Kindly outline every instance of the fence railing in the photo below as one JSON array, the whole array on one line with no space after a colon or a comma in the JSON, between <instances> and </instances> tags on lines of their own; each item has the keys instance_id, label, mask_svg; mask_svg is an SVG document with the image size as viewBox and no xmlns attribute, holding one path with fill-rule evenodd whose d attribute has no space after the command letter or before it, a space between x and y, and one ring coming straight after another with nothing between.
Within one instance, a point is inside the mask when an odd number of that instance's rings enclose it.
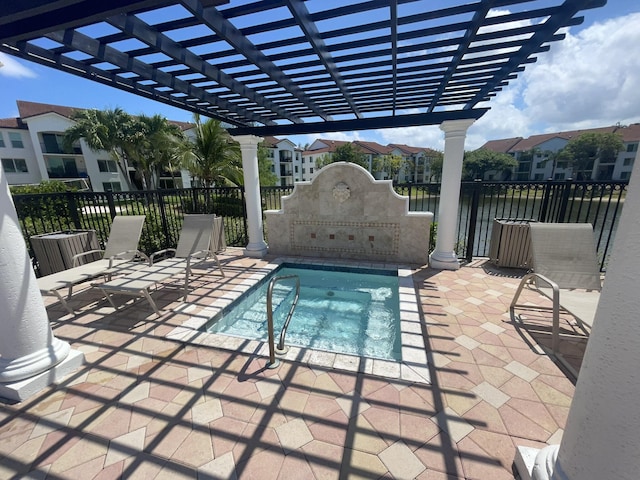
<instances>
[{"instance_id":1,"label":"fence railing","mask_svg":"<svg viewBox=\"0 0 640 480\"><path fill-rule=\"evenodd\" d=\"M200 188L138 192L75 192L13 196L24 236L30 249L29 238L34 235L78 229L94 229L102 244L107 239L112 217L118 214L143 214L147 217L139 248L146 253L175 246L185 213L214 213L225 218L226 244L232 246L245 246L248 240L243 187L225 187L221 188ZM605 270L627 189L627 182L548 181L544 182L477 182L462 182L458 220L456 252L459 257L470 261L473 257L488 257L492 225L494 218L555 222L588 222L594 226L601 268ZM441 184L408 184L394 186L397 192L408 197L410 211L433 211L437 223ZM280 209L282 196L291 194L293 186L281 187L262 187L262 210Z\"/></svg>"}]
</instances>

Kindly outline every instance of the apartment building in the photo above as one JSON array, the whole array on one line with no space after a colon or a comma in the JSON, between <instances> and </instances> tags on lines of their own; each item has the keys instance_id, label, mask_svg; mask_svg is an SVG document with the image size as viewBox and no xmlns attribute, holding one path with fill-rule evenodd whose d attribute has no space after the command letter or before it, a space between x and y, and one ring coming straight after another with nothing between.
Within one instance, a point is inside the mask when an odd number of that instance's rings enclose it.
<instances>
[{"instance_id":1,"label":"apartment building","mask_svg":"<svg viewBox=\"0 0 640 480\"><path fill-rule=\"evenodd\" d=\"M59 180L81 189L90 189L94 191L120 191L127 189L127 182L108 152L91 150L83 139L77 142L70 151L63 148L64 131L73 125L72 115L80 108L24 101L17 101L19 116L15 118L0 119L0 159L9 185L37 184L45 180ZM378 179L393 179L401 183L409 182L417 183L430 182L430 161L439 153L430 149L399 144L381 145L375 142L353 141L354 145L365 155L368 170ZM272 163L272 172L277 176L279 186L290 186L299 181L312 181L318 171L317 162L325 156L331 156L339 146L350 142L318 138L304 152L287 138L265 137L263 144ZM178 177L168 172L158 179L161 188L178 188L191 186L191 177L187 171L181 171ZM396 155L403 159L401 170L394 175L379 168L376 160L388 155ZM135 170L131 165L128 169L129 179L135 188L142 188L135 174ZM171 121L181 127L187 136L193 135L193 124Z\"/></svg>"},{"instance_id":2,"label":"apartment building","mask_svg":"<svg viewBox=\"0 0 640 480\"><path fill-rule=\"evenodd\" d=\"M507 153L513 156L518 162L512 177L515 180L544 180L549 179L560 180L575 178L577 174L570 165L554 158L554 154L558 152L566 146L571 139L586 133L615 133L620 135L624 145L614 160L608 163L595 162L589 171L581 172L583 177L593 180L628 180L634 163L638 156L638 145L640 141L640 124L632 124L627 126L610 126L590 129L567 131L536 135L525 138L519 137L488 141L482 148L497 152Z\"/></svg>"},{"instance_id":3,"label":"apartment building","mask_svg":"<svg viewBox=\"0 0 640 480\"><path fill-rule=\"evenodd\" d=\"M281 139L271 136L263 138L262 146L266 149L268 157L272 164L271 169L278 179L278 186L292 186L294 182L302 180L305 173L305 166L302 161L302 150L295 145L294 143L287 139Z\"/></svg>"},{"instance_id":4,"label":"apartment building","mask_svg":"<svg viewBox=\"0 0 640 480\"><path fill-rule=\"evenodd\" d=\"M83 140L76 142L71 151L63 149L63 139L65 130L73 125L72 117L77 108L23 101L17 101L19 118L0 119L0 159L9 184L14 185L37 184L45 180L59 180L82 189L90 189L94 191L120 191L126 189L127 182L107 151L92 151ZM160 177L160 185L167 187L177 187L190 184L188 175L185 171L179 178L169 175ZM133 167L129 167L128 172L134 185L138 182ZM191 128L191 124L172 121L184 130Z\"/></svg>"},{"instance_id":5,"label":"apartment building","mask_svg":"<svg viewBox=\"0 0 640 480\"><path fill-rule=\"evenodd\" d=\"M302 154L303 161L307 166L307 173L302 180L312 180L317 171L317 161L326 156L332 156L338 147L347 143L352 143L365 157L368 169L376 179L391 179L392 173L378 167L376 160L392 155L403 158L402 167L393 180L402 183L425 183L431 181L430 162L442 154L429 148L411 146L400 144L390 144L385 146L374 142L357 140L352 142L323 139L316 139Z\"/></svg>"}]
</instances>

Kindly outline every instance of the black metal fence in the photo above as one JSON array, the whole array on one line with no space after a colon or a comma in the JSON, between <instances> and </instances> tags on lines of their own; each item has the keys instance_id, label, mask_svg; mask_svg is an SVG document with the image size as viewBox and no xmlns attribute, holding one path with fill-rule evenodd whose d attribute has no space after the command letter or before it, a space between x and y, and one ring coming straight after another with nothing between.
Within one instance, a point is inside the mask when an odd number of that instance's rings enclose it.
<instances>
[{"instance_id":1,"label":"black metal fence","mask_svg":"<svg viewBox=\"0 0 640 480\"><path fill-rule=\"evenodd\" d=\"M206 189L200 188L138 192L72 192L57 194L13 195L23 233L28 245L30 236L52 232L85 229L95 229L102 244L107 239L112 217L118 214L144 214L147 218L140 243L140 249L147 253L176 246L184 213L214 213L224 217L226 242L230 246L245 246L248 241L243 187ZM605 270L626 193L627 182L548 181L544 182L478 182L463 182L461 188L456 251L459 257L470 261L473 257L488 257L492 226L494 218L555 222L588 222L594 226L601 268ZM397 193L409 197L411 211L433 211L437 223L441 184L411 184L395 186ZM280 209L281 196L289 195L294 189L290 187L262 187L262 210Z\"/></svg>"}]
</instances>

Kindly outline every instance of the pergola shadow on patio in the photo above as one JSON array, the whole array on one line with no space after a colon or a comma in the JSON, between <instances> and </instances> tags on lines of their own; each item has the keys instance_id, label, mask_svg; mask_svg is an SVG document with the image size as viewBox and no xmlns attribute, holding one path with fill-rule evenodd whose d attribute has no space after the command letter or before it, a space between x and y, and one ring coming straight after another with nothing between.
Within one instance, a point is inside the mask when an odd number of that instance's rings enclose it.
<instances>
[{"instance_id":1,"label":"pergola shadow on patio","mask_svg":"<svg viewBox=\"0 0 640 480\"><path fill-rule=\"evenodd\" d=\"M0 435L7 465L17 467L86 478L90 469L107 478L134 465L157 470L156 478L196 474L223 477L230 472L297 478L303 467L322 478L319 448L328 448L340 462L339 476L377 476L415 477L510 478L516 442L518 471L526 479L537 461L536 479L636 478L638 469L638 430L636 369L640 359L640 300L634 288L640 261L637 251L640 193L629 188L605 284L573 399L573 386L547 356L532 351L502 312L501 284L482 270L465 277L454 251L462 161L467 128L486 111L486 102L562 35L559 30L582 22L579 11L604 5L605 0L461 0L441 5L427 0L369 1L335 7L322 1L221 2L214 0L123 0L115 2L33 0L29 2L5 2L0 9L0 51L227 122L241 147L249 238L243 261L259 263L268 251L263 235L257 164L259 136L440 124L445 140L437 241L428 265L440 271L434 284L426 280L419 288L437 296L420 295L435 373L431 387L408 385L366 373L345 376L313 366L285 363L276 374L261 373L243 353L177 344L146 333L132 343L133 356L116 353L147 321L135 316L142 324L130 331L89 328L65 320L53 333L38 290L2 170L0 208L0 310L10 312L0 326L0 389L18 399L34 396L16 407L1 407L6 416ZM238 376L221 380L210 399L207 376L222 365ZM250 423L258 404L272 408L277 398L281 413ZM83 353L88 362L72 379L60 380L82 363ZM37 396L39 388L60 381L66 383ZM82 318L94 322L102 313L88 311ZM147 383L131 386L148 371ZM210 426L219 419L225 427Z\"/></svg>"},{"instance_id":2,"label":"pergola shadow on patio","mask_svg":"<svg viewBox=\"0 0 640 480\"><path fill-rule=\"evenodd\" d=\"M180 342L167 339L171 331L203 313L218 298L227 296L265 266L269 258L260 260L244 257L240 249L230 249L221 256L227 277L215 275L196 281L187 303L180 303L181 290L165 284L153 294L164 314L157 318L143 301L116 313L95 288L79 292L72 301L81 312L74 318L55 302L48 306L54 334L85 354L87 364L65 379L20 404L0 406L0 475L4 477L58 478L265 478L410 478L511 479L515 446L541 447L560 440L574 389L571 379L564 375L548 356L531 347L536 341L510 321L507 308L520 277L519 272L495 269L483 259L453 271L438 271L424 267L414 268L414 284L419 305L422 335L428 356L431 383L413 383L367 373L367 360L361 358L360 373L326 367L326 355L303 354L297 361L283 361L277 370L266 369L265 348L251 341L235 340L233 351L216 345L216 341Z\"/></svg>"}]
</instances>

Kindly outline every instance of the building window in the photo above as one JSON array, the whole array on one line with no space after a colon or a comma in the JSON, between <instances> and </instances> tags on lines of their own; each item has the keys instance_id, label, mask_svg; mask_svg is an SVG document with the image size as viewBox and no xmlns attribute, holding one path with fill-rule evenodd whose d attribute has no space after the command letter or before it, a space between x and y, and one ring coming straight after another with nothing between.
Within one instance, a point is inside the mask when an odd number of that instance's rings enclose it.
<instances>
[{"instance_id":1,"label":"building window","mask_svg":"<svg viewBox=\"0 0 640 480\"><path fill-rule=\"evenodd\" d=\"M564 180L565 178L565 173L556 173L554 176L554 180Z\"/></svg>"},{"instance_id":2,"label":"building window","mask_svg":"<svg viewBox=\"0 0 640 480\"><path fill-rule=\"evenodd\" d=\"M104 182L102 183L104 191L109 191L118 192L122 191L120 182Z\"/></svg>"},{"instance_id":3,"label":"building window","mask_svg":"<svg viewBox=\"0 0 640 480\"><path fill-rule=\"evenodd\" d=\"M544 174L540 173L536 173L535 175L534 173L534 179L535 181L539 181L544 180Z\"/></svg>"},{"instance_id":4,"label":"building window","mask_svg":"<svg viewBox=\"0 0 640 480\"><path fill-rule=\"evenodd\" d=\"M82 153L81 147L79 141L74 142L70 150L64 148L64 135L55 133L40 133L42 150L44 153L63 154L69 153L78 154Z\"/></svg>"},{"instance_id":5,"label":"building window","mask_svg":"<svg viewBox=\"0 0 640 480\"><path fill-rule=\"evenodd\" d=\"M310 168L309 171L310 174L313 174L314 173L314 169L312 168Z\"/></svg>"},{"instance_id":6,"label":"building window","mask_svg":"<svg viewBox=\"0 0 640 480\"><path fill-rule=\"evenodd\" d=\"M101 172L117 172L117 166L116 161L112 160L105 160L97 159L99 170Z\"/></svg>"},{"instance_id":7,"label":"building window","mask_svg":"<svg viewBox=\"0 0 640 480\"><path fill-rule=\"evenodd\" d=\"M0 148L4 148L5 146L4 140L3 137L2 132L0 132Z\"/></svg>"},{"instance_id":8,"label":"building window","mask_svg":"<svg viewBox=\"0 0 640 480\"><path fill-rule=\"evenodd\" d=\"M545 164L545 161L539 161L541 162L537 162L536 167L537 168L539 169L544 168Z\"/></svg>"},{"instance_id":9,"label":"building window","mask_svg":"<svg viewBox=\"0 0 640 480\"><path fill-rule=\"evenodd\" d=\"M59 157L47 157L45 159L47 166L47 171L50 178L79 178L81 176L76 163L75 158Z\"/></svg>"},{"instance_id":10,"label":"building window","mask_svg":"<svg viewBox=\"0 0 640 480\"><path fill-rule=\"evenodd\" d=\"M634 158L625 158L623 161L623 165L626 166L632 166L634 163Z\"/></svg>"},{"instance_id":11,"label":"building window","mask_svg":"<svg viewBox=\"0 0 640 480\"><path fill-rule=\"evenodd\" d=\"M6 174L7 173L28 173L27 165L25 159L21 159L3 158L2 161L2 166Z\"/></svg>"},{"instance_id":12,"label":"building window","mask_svg":"<svg viewBox=\"0 0 640 480\"><path fill-rule=\"evenodd\" d=\"M629 152L636 152L638 148L638 143L631 143L627 145L627 147L626 151Z\"/></svg>"},{"instance_id":13,"label":"building window","mask_svg":"<svg viewBox=\"0 0 640 480\"><path fill-rule=\"evenodd\" d=\"M295 173L299 173L299 170L297 164L295 167Z\"/></svg>"},{"instance_id":14,"label":"building window","mask_svg":"<svg viewBox=\"0 0 640 480\"><path fill-rule=\"evenodd\" d=\"M623 180L628 180L630 177L630 173L632 172L626 171L620 173L620 179Z\"/></svg>"},{"instance_id":15,"label":"building window","mask_svg":"<svg viewBox=\"0 0 640 480\"><path fill-rule=\"evenodd\" d=\"M306 170L303 166L302 170L302 174L305 174L306 172Z\"/></svg>"},{"instance_id":16,"label":"building window","mask_svg":"<svg viewBox=\"0 0 640 480\"><path fill-rule=\"evenodd\" d=\"M19 132L9 132L9 139L13 148L24 148L24 146L21 135Z\"/></svg>"}]
</instances>

